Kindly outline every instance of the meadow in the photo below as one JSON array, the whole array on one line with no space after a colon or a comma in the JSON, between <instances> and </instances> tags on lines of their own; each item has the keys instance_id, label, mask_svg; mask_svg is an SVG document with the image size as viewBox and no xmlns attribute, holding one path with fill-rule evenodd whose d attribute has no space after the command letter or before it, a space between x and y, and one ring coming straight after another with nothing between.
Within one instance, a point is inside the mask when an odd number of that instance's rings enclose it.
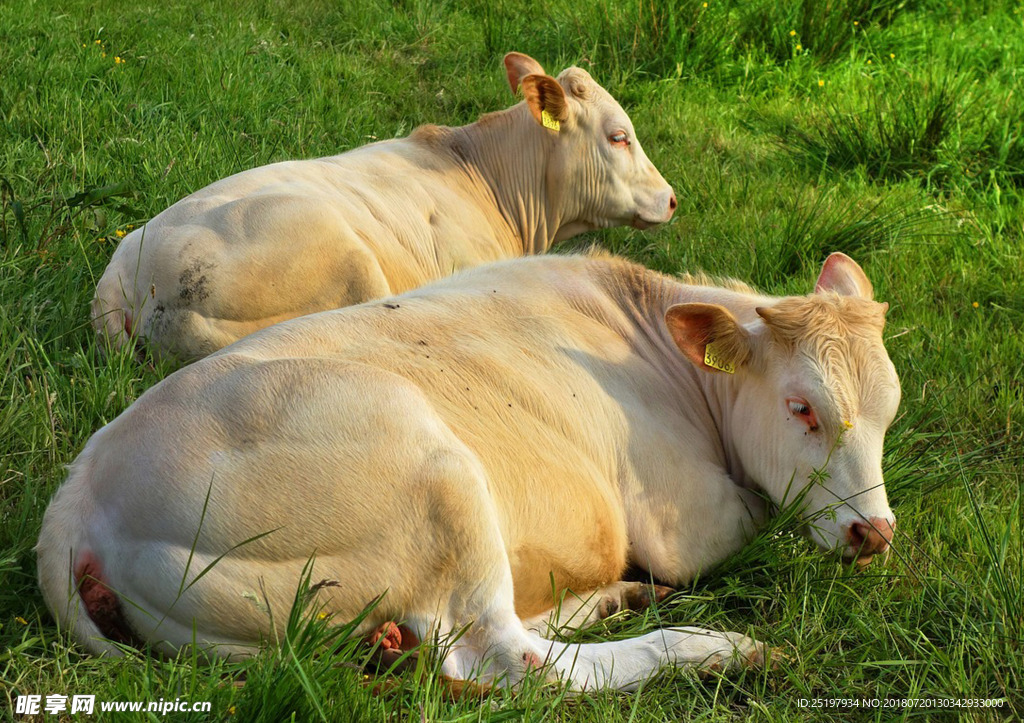
<instances>
[{"instance_id":1,"label":"meadow","mask_svg":"<svg viewBox=\"0 0 1024 723\"><path fill-rule=\"evenodd\" d=\"M1018 0L623 0L612 5L594 0L300 0L276 2L22 0L0 3L0 611L0 719L13 718L18 694L95 694L98 700L210 700L212 712L168 715L174 720L569 720L573 721L1011 719L1024 717L1024 452L1024 5ZM570 698L558 687L533 684L480 699L450 700L426 663L378 687L359 670L364 650L343 640L344 630L294 611L285 644L246 662L209 665L189 656L167 661L140 655L113 660L89 658L59 633L37 590L33 549L45 506L88 437L171 370L124 353L105 354L89 323L89 299L120 237L186 194L236 171L279 160L334 154L375 140L406 134L423 121L457 126L512 103L500 59L509 49L529 53L554 73L573 63L588 69L628 110L647 153L676 191L680 205L672 223L649 232L619 230L588 234L561 245L560 253L597 244L668 273L698 270L737 277L771 293L807 293L826 254L841 250L859 261L890 308L885 342L901 378L904 401L887 439L884 463L889 497L899 524L891 556L858 572L815 550L783 513L746 549L652 611L620 614L572 636L581 641L626 637L671 623L741 631L784 649L779 670L702 678L683 670L664 674L633 695L607 693ZM812 709L800 700L835 699L1003 699L997 708Z\"/></svg>"}]
</instances>

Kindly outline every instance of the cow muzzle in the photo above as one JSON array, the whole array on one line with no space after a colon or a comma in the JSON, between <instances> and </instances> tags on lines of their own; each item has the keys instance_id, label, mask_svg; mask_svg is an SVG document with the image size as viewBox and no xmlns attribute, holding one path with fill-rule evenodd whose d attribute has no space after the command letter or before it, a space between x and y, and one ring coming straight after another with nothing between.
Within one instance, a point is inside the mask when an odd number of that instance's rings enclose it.
<instances>
[{"instance_id":1,"label":"cow muzzle","mask_svg":"<svg viewBox=\"0 0 1024 723\"><path fill-rule=\"evenodd\" d=\"M855 562L859 566L864 566L870 563L875 555L885 553L889 550L896 525L895 520L891 521L880 517L873 517L866 520L854 521L845 528L844 533L847 544L843 554L845 560Z\"/></svg>"},{"instance_id":2,"label":"cow muzzle","mask_svg":"<svg viewBox=\"0 0 1024 723\"><path fill-rule=\"evenodd\" d=\"M667 222L671 219L678 204L675 193L669 189L666 197L659 203L660 213L660 218L657 213L649 214L641 211L635 214L631 223L632 227L642 230Z\"/></svg>"}]
</instances>

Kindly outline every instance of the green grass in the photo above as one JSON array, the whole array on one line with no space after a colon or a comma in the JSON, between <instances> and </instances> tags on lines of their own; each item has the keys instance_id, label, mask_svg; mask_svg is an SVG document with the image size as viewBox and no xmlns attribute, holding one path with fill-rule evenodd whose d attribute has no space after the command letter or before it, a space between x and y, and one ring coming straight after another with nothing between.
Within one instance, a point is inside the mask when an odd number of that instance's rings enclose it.
<instances>
[{"instance_id":1,"label":"green grass","mask_svg":"<svg viewBox=\"0 0 1024 723\"><path fill-rule=\"evenodd\" d=\"M1024 8L1018 0L807 0L783 5L760 0L626 0L611 6L591 0L292 2L87 3L81 0L25 0L0 5L0 392L0 716L8 717L16 694L89 693L108 700L210 699L213 713L192 720L538 719L619 721L955 718L932 710L823 711L799 708L799 698L1006 698L1002 709L959 711L969 719L1024 717L1024 509L1024 335ZM407 132L423 121L457 125L511 103L499 58L509 49L531 53L554 72L573 62L588 68L629 109L648 154L676 189L680 205L673 223L647 234L620 229L568 242L566 250L596 242L668 273L696 269L737 276L773 293L805 293L828 251L844 250L863 264L881 299L891 302L886 342L903 381L903 404L886 443L888 493L900 524L893 556L857 574L819 555L784 515L741 553L645 615L621 615L574 636L581 641L625 637L672 622L743 631L783 648L790 657L777 672L702 680L686 672L667 673L634 695L604 694L568 699L560 689L531 684L485 701L448 701L428 661L375 692L357 668L366 651L343 643L341 624L280 610L287 644L238 665L130 656L116 661L89 658L59 634L37 591L33 547L46 504L88 437L169 371L100 350L88 324L88 299L123 230L146 220L188 192L239 170L281 159L325 155Z\"/></svg>"}]
</instances>

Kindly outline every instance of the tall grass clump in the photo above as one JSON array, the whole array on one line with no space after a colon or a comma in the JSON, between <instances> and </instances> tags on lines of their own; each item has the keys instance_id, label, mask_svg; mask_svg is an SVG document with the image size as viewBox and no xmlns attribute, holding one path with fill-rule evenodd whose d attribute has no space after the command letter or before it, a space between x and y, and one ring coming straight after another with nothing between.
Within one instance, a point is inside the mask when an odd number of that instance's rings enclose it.
<instances>
[{"instance_id":1,"label":"tall grass clump","mask_svg":"<svg viewBox=\"0 0 1024 723\"><path fill-rule=\"evenodd\" d=\"M634 15L629 22L633 32L626 34L630 41L628 46L637 59L637 63L645 72L662 77L698 77L724 65L731 58L735 42L735 28L728 22L729 4L714 4L700 0L637 0Z\"/></svg>"},{"instance_id":2,"label":"tall grass clump","mask_svg":"<svg viewBox=\"0 0 1024 723\"><path fill-rule=\"evenodd\" d=\"M967 152L964 167L964 173L970 180L981 184L996 183L1024 190L1024 112L1018 112L1015 117L999 117L992 119L979 143Z\"/></svg>"},{"instance_id":3,"label":"tall grass clump","mask_svg":"<svg viewBox=\"0 0 1024 723\"><path fill-rule=\"evenodd\" d=\"M581 58L584 63L593 62L616 68L623 76L692 77L718 69L732 57L735 30L727 20L728 7L720 3L709 3L702 0L625 0L610 11L603 4L589 0L581 2L554 0L539 7L521 0L498 0L494 2L482 2L475 8L481 23L484 48L489 56L496 58L511 48L528 45L539 49L533 52L549 57ZM552 27L561 27L565 33L554 35L547 31ZM531 31L523 32L524 19Z\"/></svg>"},{"instance_id":4,"label":"tall grass clump","mask_svg":"<svg viewBox=\"0 0 1024 723\"><path fill-rule=\"evenodd\" d=\"M774 3L755 0L749 3L737 2L735 6L739 19L738 42L747 48L762 50L777 63L782 64L792 58L797 44L801 46L800 52L810 56L819 64L831 63L847 54L859 35L870 29L887 27L907 5L907 0L801 0L791 3Z\"/></svg>"},{"instance_id":5,"label":"tall grass clump","mask_svg":"<svg viewBox=\"0 0 1024 723\"><path fill-rule=\"evenodd\" d=\"M870 78L864 89L865 103L859 111L847 111L835 102L825 108L819 117L803 128L789 121L776 131L777 140L783 148L813 167L843 171L860 168L872 180L898 180L909 177L922 178L926 183L941 184L949 172L943 163L943 151L969 103L966 80L952 73L923 82L908 81L896 73Z\"/></svg>"},{"instance_id":6,"label":"tall grass clump","mask_svg":"<svg viewBox=\"0 0 1024 723\"><path fill-rule=\"evenodd\" d=\"M809 194L786 201L779 222L764 243L776 249L776 253L763 257L767 267L759 269L759 273L769 278L794 276L808 269L808 263L814 265L833 251L841 251L855 258L864 259L879 251L890 249L899 244L930 242L954 234L949 215L933 208L904 208L883 198L866 203L844 200L841 193L828 191L818 194Z\"/></svg>"},{"instance_id":7,"label":"tall grass clump","mask_svg":"<svg viewBox=\"0 0 1024 723\"><path fill-rule=\"evenodd\" d=\"M361 640L351 634L373 608L372 604L352 621L334 621L324 612L322 603L317 600L320 591L340 584L332 580L311 581L312 560L304 568L292 606L277 632L280 637L269 641L265 652L238 665L233 678L243 682L236 706L245 710L249 721L313 720L328 721L340 720L337 711L329 713L332 701L338 698L348 701L345 719L357 721L371 713L365 706L374 702L360 692L364 679L359 661L365 658L359 645Z\"/></svg>"}]
</instances>

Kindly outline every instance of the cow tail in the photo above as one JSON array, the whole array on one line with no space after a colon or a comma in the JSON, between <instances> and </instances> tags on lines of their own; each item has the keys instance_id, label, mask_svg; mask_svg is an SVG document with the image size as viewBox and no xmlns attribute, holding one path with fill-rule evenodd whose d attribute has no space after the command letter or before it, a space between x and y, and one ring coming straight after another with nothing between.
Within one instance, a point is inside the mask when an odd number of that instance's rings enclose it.
<instances>
[{"instance_id":1,"label":"cow tail","mask_svg":"<svg viewBox=\"0 0 1024 723\"><path fill-rule=\"evenodd\" d=\"M70 632L73 638L94 654L106 653L120 655L121 651L96 621L82 596L82 590L100 591L92 594L94 609L96 600L104 597L113 602L115 611L120 611L116 596L102 581L102 573L95 555L90 548L86 530L87 516L91 513L92 505L83 500L83 492L88 488L83 477L87 472L88 462L80 459L72 465L68 479L54 497L45 513L39 539L36 546L38 578L45 603L61 629Z\"/></svg>"}]
</instances>

